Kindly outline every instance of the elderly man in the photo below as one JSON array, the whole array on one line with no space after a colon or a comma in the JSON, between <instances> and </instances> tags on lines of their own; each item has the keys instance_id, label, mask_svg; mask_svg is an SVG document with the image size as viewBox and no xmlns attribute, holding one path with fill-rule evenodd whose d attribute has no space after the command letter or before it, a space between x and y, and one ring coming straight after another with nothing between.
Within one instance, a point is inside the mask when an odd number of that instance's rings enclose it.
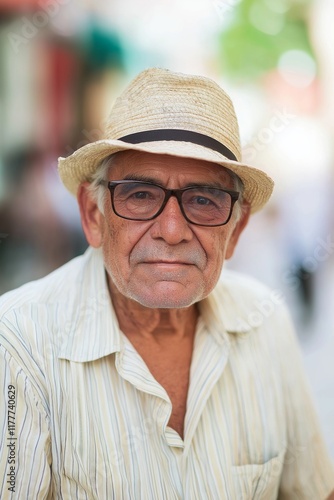
<instances>
[{"instance_id":1,"label":"elderly man","mask_svg":"<svg viewBox=\"0 0 334 500\"><path fill-rule=\"evenodd\" d=\"M224 260L230 258L250 213L260 209L270 197L273 184L265 173L241 162L237 122L230 99L222 89L209 79L173 73L163 69L150 69L140 74L117 100L110 115L104 139L85 146L66 159L60 159L59 170L63 183L78 198L83 228L90 246L87 252L45 278L4 295L0 303L1 381L4 393L1 408L1 498L38 499L231 499L327 499L334 487L334 473L321 436L308 391L291 325L280 299L254 280L229 273L218 283ZM256 328L251 326L250 315L270 297L271 306Z\"/></svg>"}]
</instances>

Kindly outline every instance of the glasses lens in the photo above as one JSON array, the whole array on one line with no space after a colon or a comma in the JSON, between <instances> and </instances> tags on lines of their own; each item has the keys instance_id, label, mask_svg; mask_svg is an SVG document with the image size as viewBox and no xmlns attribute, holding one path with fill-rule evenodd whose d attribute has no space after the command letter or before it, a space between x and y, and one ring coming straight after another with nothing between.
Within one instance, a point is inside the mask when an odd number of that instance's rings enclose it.
<instances>
[{"instance_id":1,"label":"glasses lens","mask_svg":"<svg viewBox=\"0 0 334 500\"><path fill-rule=\"evenodd\" d=\"M183 192L182 197L182 203L184 211L189 220L197 224L208 225L215 225L224 224L230 216L232 204L232 199L230 194L222 190L212 188L200 187L198 188L192 188Z\"/></svg>"},{"instance_id":2,"label":"glasses lens","mask_svg":"<svg viewBox=\"0 0 334 500\"><path fill-rule=\"evenodd\" d=\"M164 192L160 187L140 182L129 182L122 184L118 184L115 189L113 199L115 211L121 216L135 220L148 219L154 216L160 208L164 199Z\"/></svg>"}]
</instances>

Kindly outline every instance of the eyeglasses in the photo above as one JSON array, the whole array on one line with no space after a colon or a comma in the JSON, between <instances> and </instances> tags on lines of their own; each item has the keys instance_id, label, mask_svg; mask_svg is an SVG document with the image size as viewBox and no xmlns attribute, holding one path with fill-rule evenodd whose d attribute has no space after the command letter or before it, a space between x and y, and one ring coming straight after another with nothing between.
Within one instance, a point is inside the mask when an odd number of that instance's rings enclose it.
<instances>
[{"instance_id":1,"label":"eyeglasses","mask_svg":"<svg viewBox=\"0 0 334 500\"><path fill-rule=\"evenodd\" d=\"M104 181L100 182L110 190L112 207L115 214L120 217L126 219L140 221L147 221L155 218L161 214L171 196L175 196L178 201L181 211L186 220L192 224L204 226L218 226L226 224L230 219L232 213L233 207L239 196L238 192L222 189L204 186L189 187L181 189L167 189L152 183L129 180L110 181L108 182Z\"/></svg>"}]
</instances>

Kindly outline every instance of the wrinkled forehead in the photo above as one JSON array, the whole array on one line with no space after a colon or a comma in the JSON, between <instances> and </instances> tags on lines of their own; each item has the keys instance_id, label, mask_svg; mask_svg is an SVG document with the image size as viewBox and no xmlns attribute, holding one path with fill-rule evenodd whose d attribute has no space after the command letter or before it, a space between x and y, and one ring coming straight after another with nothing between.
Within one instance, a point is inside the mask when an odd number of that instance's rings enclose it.
<instances>
[{"instance_id":1,"label":"wrinkled forehead","mask_svg":"<svg viewBox=\"0 0 334 500\"><path fill-rule=\"evenodd\" d=\"M217 164L210 162L195 159L169 155L164 155L127 150L113 154L107 159L108 169L108 178L118 179L125 178L132 175L137 176L150 173L159 176L171 176L175 175L180 176L189 181L195 180L199 177L202 182L209 181L215 181L230 187L235 186L236 174L228 169Z\"/></svg>"}]
</instances>

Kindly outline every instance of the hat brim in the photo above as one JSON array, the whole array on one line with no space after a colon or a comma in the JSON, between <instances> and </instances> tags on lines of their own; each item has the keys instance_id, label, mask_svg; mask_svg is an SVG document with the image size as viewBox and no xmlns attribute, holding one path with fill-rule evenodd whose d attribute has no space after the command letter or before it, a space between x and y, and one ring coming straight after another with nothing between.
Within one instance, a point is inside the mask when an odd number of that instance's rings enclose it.
<instances>
[{"instance_id":1,"label":"hat brim","mask_svg":"<svg viewBox=\"0 0 334 500\"><path fill-rule=\"evenodd\" d=\"M118 140L101 140L88 144L82 147L66 158L59 158L58 163L58 168L60 177L65 186L72 194L76 196L79 185L86 181L90 181L97 168L104 159L110 155L121 151L130 150L150 153L167 155L206 161L228 168L241 178L244 185L244 198L251 206L251 213L255 212L261 209L269 199L273 191L274 183L272 179L264 172L247 164L227 159L221 154L203 146L187 142L175 141L164 141L148 142L136 144L131 144Z\"/></svg>"}]
</instances>

